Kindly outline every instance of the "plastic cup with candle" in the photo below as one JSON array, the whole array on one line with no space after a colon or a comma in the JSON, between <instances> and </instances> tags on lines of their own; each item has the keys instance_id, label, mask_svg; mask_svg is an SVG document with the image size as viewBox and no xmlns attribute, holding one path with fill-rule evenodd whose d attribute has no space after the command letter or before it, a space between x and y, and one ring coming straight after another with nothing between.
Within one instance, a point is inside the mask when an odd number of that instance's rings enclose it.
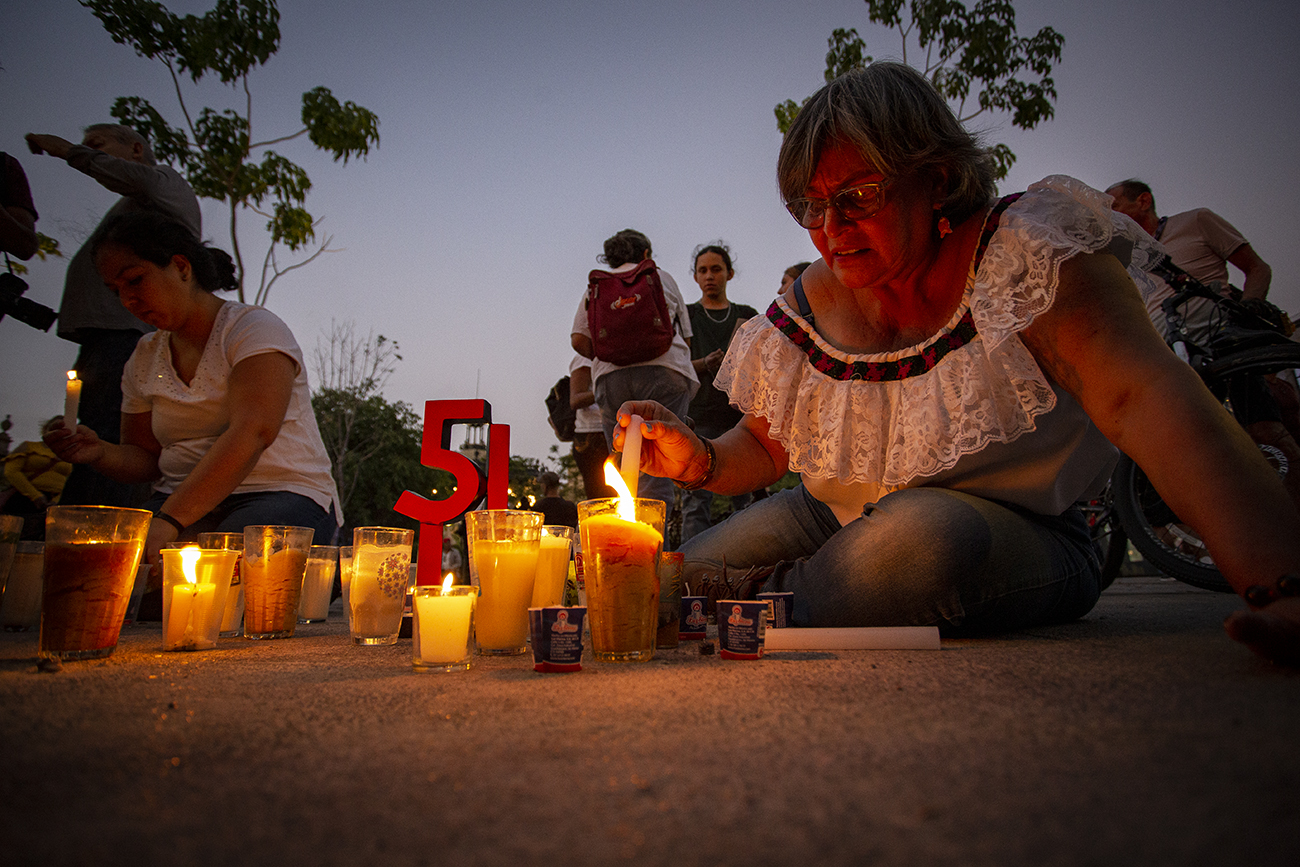
<instances>
[{"instance_id":1,"label":"plastic cup with candle","mask_svg":"<svg viewBox=\"0 0 1300 867\"><path fill-rule=\"evenodd\" d=\"M470 666L473 653L473 618L477 594L476 588L467 585L453 586L454 575L448 573L442 585L415 586L413 593L413 669L418 672L467 670Z\"/></svg>"},{"instance_id":2,"label":"plastic cup with candle","mask_svg":"<svg viewBox=\"0 0 1300 867\"><path fill-rule=\"evenodd\" d=\"M163 651L212 649L216 646L234 567L239 553L229 550L205 550L196 545L166 547L162 550L163 570Z\"/></svg>"},{"instance_id":3,"label":"plastic cup with candle","mask_svg":"<svg viewBox=\"0 0 1300 867\"><path fill-rule=\"evenodd\" d=\"M602 662L646 661L653 658L657 632L659 587L658 562L662 550L665 521L665 504L661 500L633 498L622 478L611 462L606 464L606 482L620 492L620 498L589 500L578 503L579 523L594 658Z\"/></svg>"},{"instance_id":4,"label":"plastic cup with candle","mask_svg":"<svg viewBox=\"0 0 1300 867\"><path fill-rule=\"evenodd\" d=\"M17 543L3 602L0 606L0 621L5 631L24 632L39 629L41 616L44 556L44 542L21 541Z\"/></svg>"},{"instance_id":5,"label":"plastic cup with candle","mask_svg":"<svg viewBox=\"0 0 1300 867\"><path fill-rule=\"evenodd\" d=\"M360 645L390 645L396 643L401 629L403 609L410 577L411 554L415 532L409 529L380 527L361 527L354 530L352 570L350 589L351 616L350 629L353 643Z\"/></svg>"},{"instance_id":6,"label":"plastic cup with candle","mask_svg":"<svg viewBox=\"0 0 1300 867\"><path fill-rule=\"evenodd\" d=\"M562 605L566 581L568 576L572 543L575 532L572 527L557 525L543 525L540 542L538 562L530 606L536 608Z\"/></svg>"},{"instance_id":7,"label":"plastic cup with candle","mask_svg":"<svg viewBox=\"0 0 1300 867\"><path fill-rule=\"evenodd\" d=\"M24 520L21 516L13 515L0 515L0 602L2 602L4 589L13 561L24 524Z\"/></svg>"},{"instance_id":8,"label":"plastic cup with candle","mask_svg":"<svg viewBox=\"0 0 1300 867\"><path fill-rule=\"evenodd\" d=\"M242 573L245 600L244 637L255 640L293 637L297 622L296 614L308 555L314 533L311 528L276 525L251 525L245 528Z\"/></svg>"},{"instance_id":9,"label":"plastic cup with candle","mask_svg":"<svg viewBox=\"0 0 1300 867\"><path fill-rule=\"evenodd\" d=\"M47 510L44 555L40 655L45 658L84 659L108 657L116 647L152 515L149 511L97 506L52 506Z\"/></svg>"},{"instance_id":10,"label":"plastic cup with candle","mask_svg":"<svg viewBox=\"0 0 1300 867\"><path fill-rule=\"evenodd\" d=\"M505 510L484 510L465 514L469 549L471 581L479 587L480 596L475 613L475 630L479 653L485 655L520 655L527 651L528 609L532 596L538 564L543 516L536 512Z\"/></svg>"},{"instance_id":11,"label":"plastic cup with candle","mask_svg":"<svg viewBox=\"0 0 1300 867\"><path fill-rule=\"evenodd\" d=\"M67 375L67 382L65 394L64 419L65 428L70 432L75 432L77 424L82 383L79 379L75 370L68 370Z\"/></svg>"},{"instance_id":12,"label":"plastic cup with candle","mask_svg":"<svg viewBox=\"0 0 1300 867\"><path fill-rule=\"evenodd\" d=\"M226 603L221 625L220 637L234 637L239 634L244 614L244 588L242 582L242 555L244 544L244 534L240 532L207 532L198 534L197 539L200 549L231 550L237 553L231 579L230 590L226 597Z\"/></svg>"},{"instance_id":13,"label":"plastic cup with candle","mask_svg":"<svg viewBox=\"0 0 1300 867\"><path fill-rule=\"evenodd\" d=\"M341 601L346 623L350 626L351 622L350 596L353 559L353 545L339 546L339 568L340 582L342 594Z\"/></svg>"},{"instance_id":14,"label":"plastic cup with candle","mask_svg":"<svg viewBox=\"0 0 1300 867\"><path fill-rule=\"evenodd\" d=\"M338 548L334 546L321 546L313 545L309 552L303 587L298 610L299 623L317 623L326 621L337 567Z\"/></svg>"}]
</instances>

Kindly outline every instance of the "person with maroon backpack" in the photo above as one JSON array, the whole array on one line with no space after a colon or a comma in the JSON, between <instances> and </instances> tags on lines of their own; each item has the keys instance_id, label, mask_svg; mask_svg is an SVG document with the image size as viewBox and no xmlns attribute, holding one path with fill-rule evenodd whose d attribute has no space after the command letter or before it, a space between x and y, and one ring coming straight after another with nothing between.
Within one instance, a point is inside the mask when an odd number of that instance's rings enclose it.
<instances>
[{"instance_id":1,"label":"person with maroon backpack","mask_svg":"<svg viewBox=\"0 0 1300 867\"><path fill-rule=\"evenodd\" d=\"M691 326L687 306L673 278L653 263L650 240L640 231L625 228L604 242L604 255L598 258L609 270L593 270L588 277L588 290L577 310L571 333L571 345L581 356L592 359L591 371L596 402L600 409L606 442L611 448L618 407L628 400L655 400L684 418L699 384L690 356ZM641 474L639 496L663 500L671 512L674 496L673 481Z\"/></svg>"}]
</instances>

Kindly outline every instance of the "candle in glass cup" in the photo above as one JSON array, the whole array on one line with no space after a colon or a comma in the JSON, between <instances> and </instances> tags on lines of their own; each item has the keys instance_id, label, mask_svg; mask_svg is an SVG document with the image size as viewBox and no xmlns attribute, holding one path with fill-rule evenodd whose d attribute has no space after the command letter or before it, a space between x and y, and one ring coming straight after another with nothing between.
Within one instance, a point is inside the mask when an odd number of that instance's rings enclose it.
<instances>
[{"instance_id":1,"label":"candle in glass cup","mask_svg":"<svg viewBox=\"0 0 1300 867\"><path fill-rule=\"evenodd\" d=\"M416 671L448 671L469 669L472 652L472 624L477 593L475 588L466 585L452 586L454 576L449 574L442 585L417 586L414 591L413 606L414 625L413 634L413 666Z\"/></svg>"},{"instance_id":2,"label":"candle in glass cup","mask_svg":"<svg viewBox=\"0 0 1300 867\"><path fill-rule=\"evenodd\" d=\"M220 630L220 637L233 637L239 634L244 613L244 590L242 582L242 553L244 545L244 534L240 532L214 532L198 533L198 542L200 549L231 550L236 554Z\"/></svg>"},{"instance_id":3,"label":"candle in glass cup","mask_svg":"<svg viewBox=\"0 0 1300 867\"><path fill-rule=\"evenodd\" d=\"M297 614L300 623L326 622L337 565L337 547L312 545L309 552L302 591Z\"/></svg>"},{"instance_id":4,"label":"candle in glass cup","mask_svg":"<svg viewBox=\"0 0 1300 867\"><path fill-rule=\"evenodd\" d=\"M566 580L568 575L573 534L573 528L565 526L543 525L540 543L538 561L530 607L562 606Z\"/></svg>"},{"instance_id":5,"label":"candle in glass cup","mask_svg":"<svg viewBox=\"0 0 1300 867\"><path fill-rule=\"evenodd\" d=\"M200 650L216 647L237 552L228 550L204 550L195 545L167 548L162 550L164 587L163 594L164 650Z\"/></svg>"},{"instance_id":6,"label":"candle in glass cup","mask_svg":"<svg viewBox=\"0 0 1300 867\"><path fill-rule=\"evenodd\" d=\"M484 510L467 513L466 520L472 580L478 583L480 595L475 612L475 630L479 653L486 655L518 655L526 652L529 626L527 610L531 601L537 569L540 544L542 515L535 512L507 510Z\"/></svg>"},{"instance_id":7,"label":"candle in glass cup","mask_svg":"<svg viewBox=\"0 0 1300 867\"><path fill-rule=\"evenodd\" d=\"M401 630L406 592L409 582L414 531L409 529L380 527L362 527L354 529L349 603L351 607L350 631L354 645L395 645Z\"/></svg>"},{"instance_id":8,"label":"candle in glass cup","mask_svg":"<svg viewBox=\"0 0 1300 867\"><path fill-rule=\"evenodd\" d=\"M345 616L345 620L348 624L350 629L352 615L350 606L353 557L353 545L339 546L339 570L342 595L342 606Z\"/></svg>"},{"instance_id":9,"label":"candle in glass cup","mask_svg":"<svg viewBox=\"0 0 1300 867\"><path fill-rule=\"evenodd\" d=\"M662 550L665 504L659 500L631 498L626 486L613 464L606 462L606 481L622 494L618 499L588 500L578 504L588 611L594 656L598 661L609 662L647 661L653 657L657 633L659 588L658 561Z\"/></svg>"},{"instance_id":10,"label":"candle in glass cup","mask_svg":"<svg viewBox=\"0 0 1300 867\"><path fill-rule=\"evenodd\" d=\"M251 525L246 527L242 574L245 597L244 637L255 640L293 637L297 623L297 610L309 550L314 533L311 528L273 525Z\"/></svg>"},{"instance_id":11,"label":"candle in glass cup","mask_svg":"<svg viewBox=\"0 0 1300 867\"><path fill-rule=\"evenodd\" d=\"M116 647L152 514L148 511L95 506L53 506L47 509L41 618L40 656L67 659L101 658L110 655Z\"/></svg>"}]
</instances>

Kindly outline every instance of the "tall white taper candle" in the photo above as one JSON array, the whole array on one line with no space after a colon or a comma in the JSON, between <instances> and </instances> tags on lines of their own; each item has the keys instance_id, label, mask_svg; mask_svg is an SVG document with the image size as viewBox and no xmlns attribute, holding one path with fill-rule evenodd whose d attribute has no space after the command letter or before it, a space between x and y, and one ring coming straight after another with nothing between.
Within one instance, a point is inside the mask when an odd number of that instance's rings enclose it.
<instances>
[{"instance_id":1,"label":"tall white taper candle","mask_svg":"<svg viewBox=\"0 0 1300 867\"><path fill-rule=\"evenodd\" d=\"M70 432L75 432L76 428L80 397L82 385L82 381L77 378L76 370L71 370L66 373L68 378L65 395L64 420L65 428Z\"/></svg>"},{"instance_id":2,"label":"tall white taper candle","mask_svg":"<svg viewBox=\"0 0 1300 867\"><path fill-rule=\"evenodd\" d=\"M634 414L630 419L625 436L620 473L631 494L635 498L638 493L639 468L642 439L641 425L643 421L642 417Z\"/></svg>"}]
</instances>

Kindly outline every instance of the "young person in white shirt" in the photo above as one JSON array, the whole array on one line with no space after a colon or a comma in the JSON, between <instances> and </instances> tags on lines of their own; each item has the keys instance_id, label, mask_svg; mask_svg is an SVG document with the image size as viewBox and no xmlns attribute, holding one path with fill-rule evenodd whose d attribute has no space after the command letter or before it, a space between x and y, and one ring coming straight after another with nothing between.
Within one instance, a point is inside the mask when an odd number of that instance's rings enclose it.
<instances>
[{"instance_id":1,"label":"young person in white shirt","mask_svg":"<svg viewBox=\"0 0 1300 867\"><path fill-rule=\"evenodd\" d=\"M317 544L331 544L342 519L329 459L315 421L302 353L287 326L267 309L221 299L212 293L235 288L233 265L225 251L206 247L185 226L158 212L133 212L107 222L92 240L95 264L103 279L130 312L159 330L142 338L123 371L122 444L106 443L84 424L71 433L58 424L44 439L63 460L84 464L117 481L152 482L154 492L144 506L155 513L146 542L146 560L154 561L162 544L189 540L206 531L241 531L247 525L276 524L313 527Z\"/></svg>"}]
</instances>

